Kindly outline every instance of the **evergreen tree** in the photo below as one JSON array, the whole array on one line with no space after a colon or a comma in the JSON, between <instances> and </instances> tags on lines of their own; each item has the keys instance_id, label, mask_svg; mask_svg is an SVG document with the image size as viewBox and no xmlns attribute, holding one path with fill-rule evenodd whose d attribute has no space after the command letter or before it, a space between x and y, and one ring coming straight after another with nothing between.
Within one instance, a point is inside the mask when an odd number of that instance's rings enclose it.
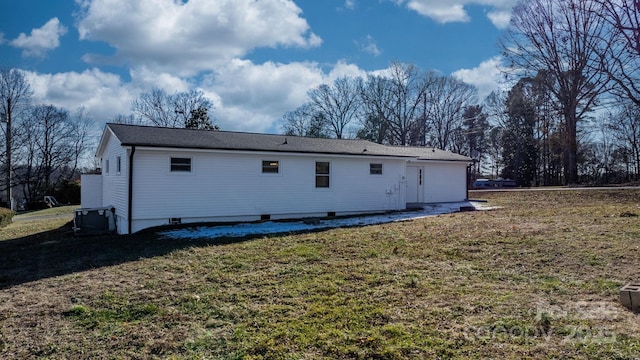
<instances>
[{"instance_id":1,"label":"evergreen tree","mask_svg":"<svg viewBox=\"0 0 640 360\"><path fill-rule=\"evenodd\" d=\"M536 116L535 108L528 96L527 97L526 88L530 79L523 79L510 91L507 100L507 111L508 117L506 127L503 132L502 137L503 157L504 167L502 173L502 177L516 180L517 184L523 186L530 186L535 183L536 175L537 146L534 135L536 123Z\"/></svg>"},{"instance_id":2,"label":"evergreen tree","mask_svg":"<svg viewBox=\"0 0 640 360\"><path fill-rule=\"evenodd\" d=\"M219 130L219 127L216 125L212 125L212 124L208 115L207 107L199 107L191 110L189 118L185 121L185 128L191 129L214 130Z\"/></svg>"}]
</instances>

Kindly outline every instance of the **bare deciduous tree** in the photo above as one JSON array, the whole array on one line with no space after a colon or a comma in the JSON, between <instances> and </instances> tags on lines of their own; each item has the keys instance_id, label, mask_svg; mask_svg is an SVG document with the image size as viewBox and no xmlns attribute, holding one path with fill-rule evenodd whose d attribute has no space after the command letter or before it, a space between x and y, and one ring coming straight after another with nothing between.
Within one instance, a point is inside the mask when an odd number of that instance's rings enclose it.
<instances>
[{"instance_id":1,"label":"bare deciduous tree","mask_svg":"<svg viewBox=\"0 0 640 360\"><path fill-rule=\"evenodd\" d=\"M577 159L577 124L593 106L604 89L608 79L599 69L601 61L597 50L602 47L602 39L606 37L607 26L600 16L601 5L594 1L572 0L521 0L514 9L510 27L501 45L505 56L511 60L511 67L524 71L531 77L541 71L547 71L553 80L550 89L558 103L563 116L565 131L565 182L574 183L578 181Z\"/></svg>"},{"instance_id":2,"label":"bare deciduous tree","mask_svg":"<svg viewBox=\"0 0 640 360\"><path fill-rule=\"evenodd\" d=\"M53 192L76 175L83 156L87 153L93 133L94 123L86 114L82 107L71 114L65 109L50 105L39 105L32 108L29 116L25 118L19 151L21 158L20 165L16 171L18 183L22 186L24 198L32 205L40 201L42 196Z\"/></svg>"},{"instance_id":3,"label":"bare deciduous tree","mask_svg":"<svg viewBox=\"0 0 640 360\"><path fill-rule=\"evenodd\" d=\"M452 136L455 130L461 126L463 121L463 113L465 108L474 104L477 97L477 92L476 88L459 80L449 76L436 76L427 88L425 95L428 121L431 126L434 137L434 145L442 149L452 149Z\"/></svg>"},{"instance_id":4,"label":"bare deciduous tree","mask_svg":"<svg viewBox=\"0 0 640 360\"><path fill-rule=\"evenodd\" d=\"M126 115L122 114L118 114L111 119L110 122L118 124L137 125L143 125L144 122L143 122L141 118L137 117L133 114Z\"/></svg>"},{"instance_id":5,"label":"bare deciduous tree","mask_svg":"<svg viewBox=\"0 0 640 360\"><path fill-rule=\"evenodd\" d=\"M309 90L308 95L313 112L322 116L330 127L336 138L342 138L346 128L355 118L359 110L358 83L359 79L344 77L335 80L332 85L323 84L313 89Z\"/></svg>"},{"instance_id":6,"label":"bare deciduous tree","mask_svg":"<svg viewBox=\"0 0 640 360\"><path fill-rule=\"evenodd\" d=\"M597 69L604 71L614 83L613 92L620 97L626 97L640 107L640 1L636 0L595 0L600 6L598 14L606 22L608 28L604 38L605 44L596 48L600 56L601 66Z\"/></svg>"},{"instance_id":7,"label":"bare deciduous tree","mask_svg":"<svg viewBox=\"0 0 640 360\"><path fill-rule=\"evenodd\" d=\"M635 180L640 179L640 107L634 103L627 102L611 117L609 127L617 141L619 146L624 149L629 156L635 170Z\"/></svg>"},{"instance_id":8,"label":"bare deciduous tree","mask_svg":"<svg viewBox=\"0 0 640 360\"><path fill-rule=\"evenodd\" d=\"M284 123L283 128L285 135L325 138L329 137L326 120L320 113L315 112L314 108L308 103L306 103L296 109L296 110L285 113L283 117Z\"/></svg>"},{"instance_id":9,"label":"bare deciduous tree","mask_svg":"<svg viewBox=\"0 0 640 360\"><path fill-rule=\"evenodd\" d=\"M198 90L192 90L188 92L182 92L171 95L159 88L153 88L150 92L146 92L133 102L132 107L134 112L145 121L155 126L168 127L187 127L192 121L192 114L205 112L209 113L213 107L212 101L205 97L203 92ZM208 124L213 128L213 124Z\"/></svg>"},{"instance_id":10,"label":"bare deciduous tree","mask_svg":"<svg viewBox=\"0 0 640 360\"><path fill-rule=\"evenodd\" d=\"M71 114L70 120L71 134L69 138L70 161L67 165L68 169L65 180L69 181L71 176L76 173L83 160L92 160L90 159L82 159L94 145L99 136L93 120L87 113L85 109L81 107Z\"/></svg>"},{"instance_id":11,"label":"bare deciduous tree","mask_svg":"<svg viewBox=\"0 0 640 360\"><path fill-rule=\"evenodd\" d=\"M389 120L391 116L391 108L388 104L391 102L391 87L390 79L383 76L374 75L370 75L366 81L361 82L359 94L361 98L363 119L361 119L362 127L358 133L358 137L379 143L394 143L394 139L389 135L390 127Z\"/></svg>"},{"instance_id":12,"label":"bare deciduous tree","mask_svg":"<svg viewBox=\"0 0 640 360\"><path fill-rule=\"evenodd\" d=\"M424 100L424 94L430 82L430 77L422 75L414 65L408 64L393 63L389 70L384 76L389 80L384 83L388 86L388 96L386 96L386 113L388 117L389 130L395 143L402 145L408 145L411 143L409 138L410 132L415 125L416 119Z\"/></svg>"},{"instance_id":13,"label":"bare deciduous tree","mask_svg":"<svg viewBox=\"0 0 640 360\"><path fill-rule=\"evenodd\" d=\"M30 86L21 70L16 69L6 70L0 70L0 115L7 126L3 127L5 140L4 156L5 178L4 185L6 193L6 199L8 206L14 209L12 201L13 198L12 193L14 165L12 161L13 149L13 128L15 119L19 112L27 107L30 102L32 93Z\"/></svg>"}]
</instances>

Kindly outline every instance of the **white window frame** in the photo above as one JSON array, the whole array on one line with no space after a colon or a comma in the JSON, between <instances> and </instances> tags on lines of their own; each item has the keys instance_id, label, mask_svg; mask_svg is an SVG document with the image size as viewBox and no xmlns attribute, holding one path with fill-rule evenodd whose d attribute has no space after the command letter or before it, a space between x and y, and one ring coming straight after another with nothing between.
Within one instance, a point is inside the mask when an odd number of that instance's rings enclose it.
<instances>
[{"instance_id":1,"label":"white window frame","mask_svg":"<svg viewBox=\"0 0 640 360\"><path fill-rule=\"evenodd\" d=\"M105 159L105 174L108 175L109 175L110 162L109 159Z\"/></svg>"},{"instance_id":2,"label":"white window frame","mask_svg":"<svg viewBox=\"0 0 640 360\"><path fill-rule=\"evenodd\" d=\"M314 166L314 185L315 189L330 189L332 184L331 171L332 165L330 161L315 161ZM318 173L318 163L326 163L328 166L328 173L326 174L322 173ZM318 179L319 175L321 177L326 177L328 182L328 186L318 186Z\"/></svg>"},{"instance_id":3,"label":"white window frame","mask_svg":"<svg viewBox=\"0 0 640 360\"><path fill-rule=\"evenodd\" d=\"M116 159L116 174L119 175L121 174L121 167L122 165L121 156L117 156Z\"/></svg>"}]
</instances>

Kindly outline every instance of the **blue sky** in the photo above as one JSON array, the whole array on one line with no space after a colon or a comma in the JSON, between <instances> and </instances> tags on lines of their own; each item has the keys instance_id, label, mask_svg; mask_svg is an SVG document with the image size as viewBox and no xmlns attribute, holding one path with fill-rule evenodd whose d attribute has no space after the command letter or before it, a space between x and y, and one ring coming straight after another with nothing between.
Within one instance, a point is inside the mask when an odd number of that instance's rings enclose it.
<instances>
[{"instance_id":1,"label":"blue sky","mask_svg":"<svg viewBox=\"0 0 640 360\"><path fill-rule=\"evenodd\" d=\"M202 90L216 104L212 116L222 129L261 132L279 132L281 115L305 102L307 90L342 76L360 76L386 69L392 61L416 64L421 70L432 70L457 77L477 86L481 97L498 86L500 58L497 42L508 23L511 9L517 0L173 0L0 0L0 67L26 70L36 101L74 109L83 106L99 125L119 114L129 114L131 102L143 92L157 86L171 93L196 88Z\"/></svg>"}]
</instances>

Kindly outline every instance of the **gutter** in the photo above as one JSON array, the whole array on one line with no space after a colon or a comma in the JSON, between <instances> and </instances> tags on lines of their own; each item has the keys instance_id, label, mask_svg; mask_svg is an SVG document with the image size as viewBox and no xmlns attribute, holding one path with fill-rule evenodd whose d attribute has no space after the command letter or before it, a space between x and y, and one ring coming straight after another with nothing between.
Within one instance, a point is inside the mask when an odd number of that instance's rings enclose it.
<instances>
[{"instance_id":1,"label":"gutter","mask_svg":"<svg viewBox=\"0 0 640 360\"><path fill-rule=\"evenodd\" d=\"M133 206L132 202L133 198L133 158L136 150L136 146L132 146L131 151L129 157L128 182L128 208L127 212L128 230L128 234L132 234L132 212Z\"/></svg>"},{"instance_id":2,"label":"gutter","mask_svg":"<svg viewBox=\"0 0 640 360\"><path fill-rule=\"evenodd\" d=\"M123 143L122 146L137 146L145 150L174 151L187 151L194 152L217 153L229 153L246 155L249 154L257 154L275 156L285 155L288 156L308 156L310 155L325 156L357 158L383 159L404 160L415 160L416 156L400 155L383 155L362 153L358 154L352 153L339 153L321 152L299 151L260 150L225 149L220 148L214 149L210 148L192 147L178 147L152 146L141 144L135 144Z\"/></svg>"},{"instance_id":3,"label":"gutter","mask_svg":"<svg viewBox=\"0 0 640 360\"><path fill-rule=\"evenodd\" d=\"M302 155L312 154L325 155L356 156L366 156L374 158L382 157L391 158L406 158L417 159L417 157L412 155L394 154L368 153L366 151L355 153L357 152L339 152L319 151L299 150L263 149L240 148L224 147L219 147L185 146L159 145L140 143L124 143L123 141L122 146L137 146L150 149L161 150L173 150L178 149L183 150L223 152L228 152L248 154L259 153L283 153L293 155L297 154Z\"/></svg>"}]
</instances>

